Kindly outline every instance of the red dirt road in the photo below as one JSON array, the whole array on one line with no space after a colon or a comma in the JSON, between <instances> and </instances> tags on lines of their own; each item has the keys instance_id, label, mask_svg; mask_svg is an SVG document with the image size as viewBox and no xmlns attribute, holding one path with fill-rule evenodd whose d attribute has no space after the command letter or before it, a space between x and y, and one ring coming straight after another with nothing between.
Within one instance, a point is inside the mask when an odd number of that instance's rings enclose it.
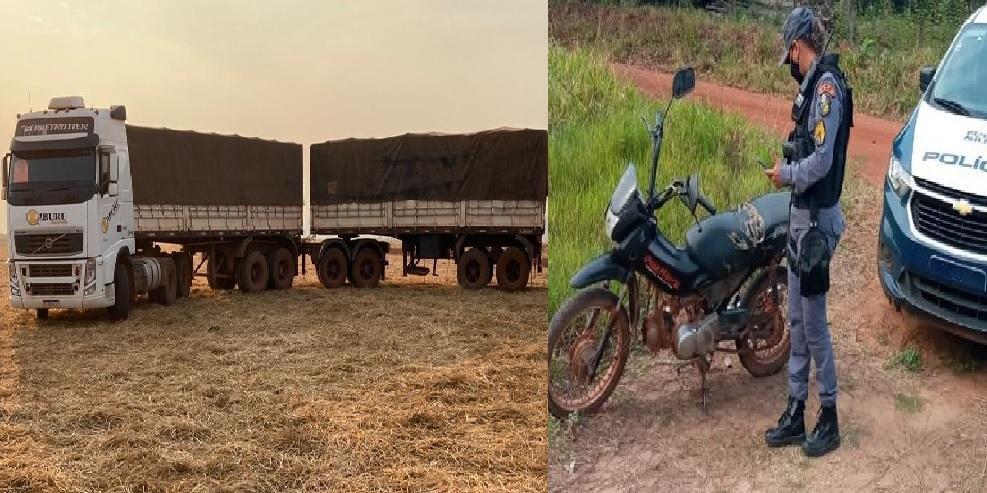
<instances>
[{"instance_id":1,"label":"red dirt road","mask_svg":"<svg viewBox=\"0 0 987 493\"><path fill-rule=\"evenodd\" d=\"M760 94L704 82L697 81L696 89L690 97L723 110L742 114L754 123L771 130L784 137L791 130L791 101L771 95ZM887 169L891 142L902 126L901 122L890 121L858 113L855 117L855 125L851 132L849 155L851 162L859 159L866 163L861 175L869 182L881 186ZM672 75L633 65L613 64L614 71L620 76L632 82L640 89L652 96L664 98L671 94Z\"/></svg>"}]
</instances>

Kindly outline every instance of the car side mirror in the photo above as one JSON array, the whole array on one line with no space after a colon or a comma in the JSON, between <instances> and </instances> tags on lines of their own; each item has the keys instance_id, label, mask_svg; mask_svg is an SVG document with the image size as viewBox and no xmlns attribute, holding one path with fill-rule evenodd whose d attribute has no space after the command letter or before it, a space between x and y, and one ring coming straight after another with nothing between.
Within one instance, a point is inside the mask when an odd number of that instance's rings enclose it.
<instances>
[{"instance_id":1,"label":"car side mirror","mask_svg":"<svg viewBox=\"0 0 987 493\"><path fill-rule=\"evenodd\" d=\"M690 93L695 88L695 70L691 67L685 67L676 72L673 79L672 90L673 98L679 99Z\"/></svg>"},{"instance_id":2,"label":"car side mirror","mask_svg":"<svg viewBox=\"0 0 987 493\"><path fill-rule=\"evenodd\" d=\"M919 77L920 91L924 94L934 78L936 73L936 67L932 66L925 66L920 70Z\"/></svg>"}]
</instances>

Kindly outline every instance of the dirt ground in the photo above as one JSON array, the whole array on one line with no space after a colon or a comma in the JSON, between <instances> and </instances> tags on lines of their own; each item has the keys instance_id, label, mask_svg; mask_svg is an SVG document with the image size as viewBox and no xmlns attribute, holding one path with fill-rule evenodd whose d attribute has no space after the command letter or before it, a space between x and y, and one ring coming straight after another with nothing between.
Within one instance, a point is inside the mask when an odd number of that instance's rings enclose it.
<instances>
[{"instance_id":1,"label":"dirt ground","mask_svg":"<svg viewBox=\"0 0 987 493\"><path fill-rule=\"evenodd\" d=\"M4 283L0 305L0 491L210 491L545 490L546 482L544 399L545 273L534 279L534 288L512 295L492 288L471 293L456 287L451 266L442 266L439 277L400 277L400 257L392 256L384 286L376 290L321 289L312 271L291 290L254 295L210 290L197 279L192 296L166 308L142 300L125 323L111 324L101 314L60 311L40 326L31 313L8 307L5 262L0 269Z\"/></svg>"},{"instance_id":2,"label":"dirt ground","mask_svg":"<svg viewBox=\"0 0 987 493\"><path fill-rule=\"evenodd\" d=\"M657 361L638 353L610 401L599 415L581 417L572 427L568 442L553 448L549 469L550 489L562 491L678 491L694 490L773 491L803 490L854 491L987 491L987 349L937 330L931 322L890 310L876 277L876 233L882 208L878 189L871 184L883 171L892 135L875 131L872 136L885 154L862 152L859 168L864 178L846 191L843 204L853 211L835 258L829 311L841 388L839 402L843 447L822 459L808 460L798 448L768 449L763 445L763 430L773 425L784 404L787 388L785 372L762 380L750 377L734 357L718 354L711 379L712 396L707 414L699 401L697 372L691 367L678 374L661 355ZM916 348L922 359L922 370L910 371L889 363L906 348ZM728 97L734 89L699 87L698 95L723 93L724 108L762 119L764 115L745 111L746 103L731 107ZM807 425L813 426L818 405L811 382ZM668 75L635 73L630 80L667 81ZM749 103L765 96L747 95ZM894 127L892 121L871 128ZM646 88L662 91L660 84Z\"/></svg>"}]
</instances>

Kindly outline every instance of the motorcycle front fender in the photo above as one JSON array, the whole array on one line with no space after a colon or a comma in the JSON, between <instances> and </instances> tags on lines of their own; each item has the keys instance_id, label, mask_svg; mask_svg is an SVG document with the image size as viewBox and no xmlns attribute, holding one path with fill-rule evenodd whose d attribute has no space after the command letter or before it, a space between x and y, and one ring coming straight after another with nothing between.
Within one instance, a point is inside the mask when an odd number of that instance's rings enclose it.
<instances>
[{"instance_id":1,"label":"motorcycle front fender","mask_svg":"<svg viewBox=\"0 0 987 493\"><path fill-rule=\"evenodd\" d=\"M633 273L622 261L618 259L611 253L607 253L596 258L585 265L571 278L570 284L573 288L580 289L604 281L612 280L624 283L629 282Z\"/></svg>"}]
</instances>

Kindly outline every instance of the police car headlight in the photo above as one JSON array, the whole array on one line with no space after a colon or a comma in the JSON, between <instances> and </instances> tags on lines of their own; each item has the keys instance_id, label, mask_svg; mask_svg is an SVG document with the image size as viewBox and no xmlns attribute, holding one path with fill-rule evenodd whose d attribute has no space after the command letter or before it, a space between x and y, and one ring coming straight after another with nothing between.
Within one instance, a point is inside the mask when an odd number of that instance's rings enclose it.
<instances>
[{"instance_id":1,"label":"police car headlight","mask_svg":"<svg viewBox=\"0 0 987 493\"><path fill-rule=\"evenodd\" d=\"M902 166L900 160L893 156L891 156L887 177L890 187L899 197L903 197L907 196L911 189L912 177Z\"/></svg>"}]
</instances>

